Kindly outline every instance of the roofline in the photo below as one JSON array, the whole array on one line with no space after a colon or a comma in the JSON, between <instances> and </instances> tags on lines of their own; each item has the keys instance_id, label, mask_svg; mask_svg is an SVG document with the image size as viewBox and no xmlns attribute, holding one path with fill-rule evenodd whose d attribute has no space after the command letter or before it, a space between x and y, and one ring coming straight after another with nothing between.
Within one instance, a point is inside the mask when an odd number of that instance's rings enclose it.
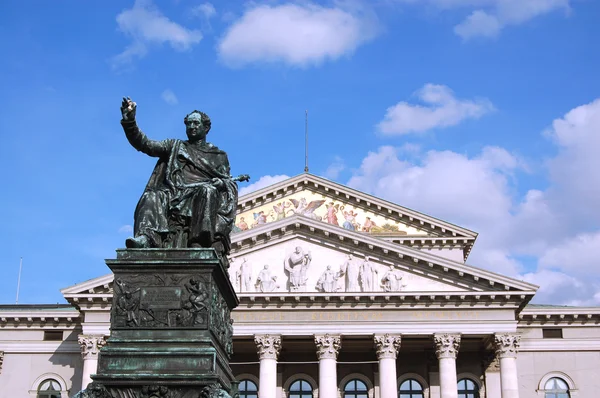
<instances>
[{"instance_id":1,"label":"roofline","mask_svg":"<svg viewBox=\"0 0 600 398\"><path fill-rule=\"evenodd\" d=\"M106 274L102 276L86 280L86 281L72 285L68 287L61 289L60 292L66 297L69 295L81 293L84 290L88 290L92 288L96 287L102 284L107 284L113 281L113 275L111 272L110 274Z\"/></svg>"},{"instance_id":2,"label":"roofline","mask_svg":"<svg viewBox=\"0 0 600 398\"><path fill-rule=\"evenodd\" d=\"M232 245L245 239L250 239L258 235L263 234L267 235L272 231L290 226L299 227L303 225L309 228L311 232L319 230L325 233L325 235L334 234L346 238L356 244L361 242L371 247L378 247L384 251L394 251L402 255L402 257L412 257L415 262L423 261L431 267L437 265L442 268L446 273L448 269L452 269L460 273L464 273L472 275L478 279L480 278L487 279L491 285L498 283L511 287L525 291L534 291L538 290L539 286L469 265L415 249L376 238L363 234L351 231L299 215L293 215L280 221L276 221L241 232L232 235Z\"/></svg>"},{"instance_id":3,"label":"roofline","mask_svg":"<svg viewBox=\"0 0 600 398\"><path fill-rule=\"evenodd\" d=\"M238 198L238 206L243 202L250 201L271 192L302 181L306 181L307 178L316 180L315 182L325 185L329 185L341 192L359 197L368 197L370 202L385 207L390 208L413 217L424 219L431 223L437 224L451 230L462 233L475 239L479 233L468 229L416 211L399 205L394 203L354 189L330 180L308 173L302 173L290 178L260 189L242 196Z\"/></svg>"}]
</instances>

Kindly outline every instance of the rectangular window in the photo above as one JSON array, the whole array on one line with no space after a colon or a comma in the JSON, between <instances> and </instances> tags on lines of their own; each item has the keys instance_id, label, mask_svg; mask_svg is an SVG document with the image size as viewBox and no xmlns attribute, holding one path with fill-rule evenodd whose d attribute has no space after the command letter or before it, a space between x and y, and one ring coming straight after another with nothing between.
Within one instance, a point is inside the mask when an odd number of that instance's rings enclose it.
<instances>
[{"instance_id":1,"label":"rectangular window","mask_svg":"<svg viewBox=\"0 0 600 398\"><path fill-rule=\"evenodd\" d=\"M542 329L543 337L544 338L563 338L563 336L562 329L558 328L559 329Z\"/></svg>"},{"instance_id":2,"label":"rectangular window","mask_svg":"<svg viewBox=\"0 0 600 398\"><path fill-rule=\"evenodd\" d=\"M63 331L44 331L44 341L62 341L63 339Z\"/></svg>"}]
</instances>

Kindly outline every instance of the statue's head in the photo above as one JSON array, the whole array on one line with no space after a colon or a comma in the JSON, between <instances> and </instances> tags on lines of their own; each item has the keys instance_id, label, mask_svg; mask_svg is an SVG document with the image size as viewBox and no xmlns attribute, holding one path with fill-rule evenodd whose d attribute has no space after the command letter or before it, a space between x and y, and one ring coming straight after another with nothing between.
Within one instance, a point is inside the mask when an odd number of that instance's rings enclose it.
<instances>
[{"instance_id":1,"label":"statue's head","mask_svg":"<svg viewBox=\"0 0 600 398\"><path fill-rule=\"evenodd\" d=\"M188 140L193 142L205 139L211 127L211 121L207 114L204 113L197 110L195 110L190 113L184 118L184 122L186 126L186 133L188 137Z\"/></svg>"}]
</instances>

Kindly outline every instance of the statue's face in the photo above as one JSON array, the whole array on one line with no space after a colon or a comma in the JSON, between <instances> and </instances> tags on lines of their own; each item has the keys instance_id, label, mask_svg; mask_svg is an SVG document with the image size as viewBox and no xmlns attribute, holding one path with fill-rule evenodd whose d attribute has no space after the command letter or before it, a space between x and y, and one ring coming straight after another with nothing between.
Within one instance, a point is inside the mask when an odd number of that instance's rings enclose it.
<instances>
[{"instance_id":1,"label":"statue's face","mask_svg":"<svg viewBox=\"0 0 600 398\"><path fill-rule=\"evenodd\" d=\"M192 113L194 114L189 115L186 123L186 132L187 136L190 141L196 141L204 139L206 136L206 132L202 123L201 119L201 115L197 113Z\"/></svg>"}]
</instances>

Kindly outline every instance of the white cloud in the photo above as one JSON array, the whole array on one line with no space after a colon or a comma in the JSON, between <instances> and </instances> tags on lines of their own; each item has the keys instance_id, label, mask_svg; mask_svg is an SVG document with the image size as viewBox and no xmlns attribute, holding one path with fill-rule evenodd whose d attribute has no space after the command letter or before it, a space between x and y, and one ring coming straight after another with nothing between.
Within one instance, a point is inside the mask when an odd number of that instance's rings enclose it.
<instances>
[{"instance_id":1,"label":"white cloud","mask_svg":"<svg viewBox=\"0 0 600 398\"><path fill-rule=\"evenodd\" d=\"M161 97L167 104L171 105L175 105L178 104L178 99L172 90L168 89L166 89L161 93Z\"/></svg>"},{"instance_id":2,"label":"white cloud","mask_svg":"<svg viewBox=\"0 0 600 398\"><path fill-rule=\"evenodd\" d=\"M232 24L218 44L218 52L221 59L229 66L241 66L252 63L263 62L280 62L284 64L303 67L319 64L328 59L334 60L354 52L357 47L375 36L376 30L373 18L355 10L347 10L337 7L330 8L310 3L305 4L259 5L250 8L236 21Z\"/></svg>"},{"instance_id":3,"label":"white cloud","mask_svg":"<svg viewBox=\"0 0 600 398\"><path fill-rule=\"evenodd\" d=\"M133 227L130 225L122 225L118 230L119 233L128 233L128 234L133 232Z\"/></svg>"},{"instance_id":4,"label":"white cloud","mask_svg":"<svg viewBox=\"0 0 600 398\"><path fill-rule=\"evenodd\" d=\"M136 0L132 8L122 11L116 18L118 24L119 30L131 39L131 42L122 53L116 56L112 60L112 64L114 68L129 64L136 58L141 58L145 56L151 46L157 45L168 44L177 51L185 51L201 41L202 35L199 30L188 29L172 21L161 13L152 3L150 0Z\"/></svg>"},{"instance_id":5,"label":"white cloud","mask_svg":"<svg viewBox=\"0 0 600 398\"><path fill-rule=\"evenodd\" d=\"M415 93L426 106L401 102L388 108L384 117L377 127L383 134L394 135L423 132L432 129L453 126L467 119L476 119L494 110L492 103L486 99L477 99L469 100L456 98L452 90L446 86L429 83Z\"/></svg>"},{"instance_id":6,"label":"white cloud","mask_svg":"<svg viewBox=\"0 0 600 398\"><path fill-rule=\"evenodd\" d=\"M191 14L195 16L200 16L209 19L215 16L216 14L216 9L211 3L207 2L202 4L195 6L190 10Z\"/></svg>"},{"instance_id":7,"label":"white cloud","mask_svg":"<svg viewBox=\"0 0 600 398\"><path fill-rule=\"evenodd\" d=\"M455 26L454 33L466 40L476 37L488 38L497 36L505 26L522 24L532 19L561 9L566 11L570 10L570 0L426 0L422 1L410 0L399 0L400 2L412 4L427 4L442 10L465 9L472 11L462 22Z\"/></svg>"},{"instance_id":8,"label":"white cloud","mask_svg":"<svg viewBox=\"0 0 600 398\"><path fill-rule=\"evenodd\" d=\"M547 162L549 188L544 190L531 189L522 195L517 194L520 174L528 171L527 163L501 147L486 147L478 154L470 156L449 151L430 151L408 159L403 148L384 146L368 154L349 181L348 185L425 213L474 230L480 233L469 260L471 264L525 280L542 286L534 301L556 304L583 305L600 305L600 214L598 210L600 178L600 134L600 100L577 107L552 123L552 128L544 134L553 140L558 148L558 154Z\"/></svg>"},{"instance_id":9,"label":"white cloud","mask_svg":"<svg viewBox=\"0 0 600 398\"><path fill-rule=\"evenodd\" d=\"M344 160L340 157L336 156L334 160L327 168L323 174L324 177L333 180L335 180L344 169L346 168Z\"/></svg>"},{"instance_id":10,"label":"white cloud","mask_svg":"<svg viewBox=\"0 0 600 398\"><path fill-rule=\"evenodd\" d=\"M284 180L290 178L289 176L285 175L276 175L272 176L270 175L266 175L259 178L257 182L242 187L239 191L239 197L255 191Z\"/></svg>"}]
</instances>

